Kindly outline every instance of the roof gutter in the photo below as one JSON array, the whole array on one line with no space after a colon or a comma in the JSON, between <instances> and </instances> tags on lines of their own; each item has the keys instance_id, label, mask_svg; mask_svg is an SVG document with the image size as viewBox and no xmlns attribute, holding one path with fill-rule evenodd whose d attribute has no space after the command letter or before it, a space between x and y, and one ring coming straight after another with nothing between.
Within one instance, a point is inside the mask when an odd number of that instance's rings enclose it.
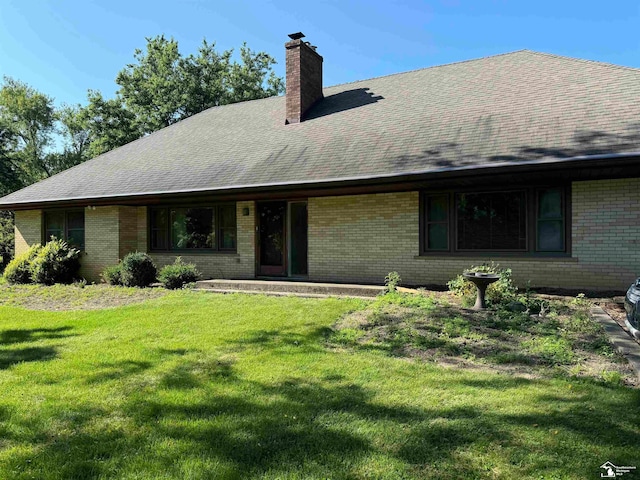
<instances>
[{"instance_id":1,"label":"roof gutter","mask_svg":"<svg viewBox=\"0 0 640 480\"><path fill-rule=\"evenodd\" d=\"M135 200L139 201L145 198L179 195L220 195L224 194L268 192L273 191L317 189L358 185L377 185L434 179L465 177L481 174L503 174L521 171L560 170L569 167L573 169L591 167L625 167L629 160L637 160L640 167L640 150L639 152L578 156L560 159L556 158L544 158L532 160L498 162L479 166L471 165L394 173L331 178L316 180L303 180L299 181L236 185L220 187L180 190L139 192L134 194L122 194L41 199L36 201L3 202L0 197L0 209L17 210L82 202L89 204L93 202L108 203L115 203Z\"/></svg>"}]
</instances>

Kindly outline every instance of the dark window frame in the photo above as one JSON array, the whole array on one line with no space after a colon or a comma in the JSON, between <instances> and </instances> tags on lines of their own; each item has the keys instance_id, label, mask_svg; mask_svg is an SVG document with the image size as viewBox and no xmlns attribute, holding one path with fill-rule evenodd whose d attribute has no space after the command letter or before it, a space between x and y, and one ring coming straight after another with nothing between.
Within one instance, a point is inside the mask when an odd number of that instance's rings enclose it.
<instances>
[{"instance_id":1,"label":"dark window frame","mask_svg":"<svg viewBox=\"0 0 640 480\"><path fill-rule=\"evenodd\" d=\"M535 192L535 231L534 229L535 236L533 240L535 244L535 252L540 253L564 253L567 249L567 243L568 239L567 230L567 198L566 191L562 191L562 187L554 186L545 187L537 188ZM541 222L548 221L558 221L558 220L562 221L562 231L564 231L564 236L563 240L564 250L539 250L539 226ZM540 193L546 190L558 189L559 187L561 190L561 208L562 216L558 218L547 218L545 219L540 217Z\"/></svg>"},{"instance_id":2,"label":"dark window frame","mask_svg":"<svg viewBox=\"0 0 640 480\"><path fill-rule=\"evenodd\" d=\"M538 184L521 187L513 186L506 188L478 188L425 190L420 192L419 211L419 256L427 256L488 257L492 256L519 257L525 256L540 257L567 257L571 255L571 188L569 184ZM457 248L458 242L458 213L456 207L456 194L473 194L507 192L509 191L526 191L526 249L518 250L462 250ZM564 226L564 251L540 251L537 246L538 232L538 192L552 188L560 188L562 192L562 203ZM430 196L442 196L447 195L448 203L448 248L436 250L427 248L428 237L427 200Z\"/></svg>"},{"instance_id":3,"label":"dark window frame","mask_svg":"<svg viewBox=\"0 0 640 480\"><path fill-rule=\"evenodd\" d=\"M423 195L424 208L423 211L424 212L421 216L423 223L424 244L422 244L424 249L430 252L445 252L449 251L451 242L451 195L447 193L443 193L437 194ZM431 225L447 225L447 248L431 249L427 249L426 246L428 241L429 229ZM446 200L446 220L433 220L428 218L429 210L428 199L431 197L444 197Z\"/></svg>"},{"instance_id":4,"label":"dark window frame","mask_svg":"<svg viewBox=\"0 0 640 480\"><path fill-rule=\"evenodd\" d=\"M234 202L223 202L225 203L205 204L179 204L152 206L147 207L147 244L149 252L158 253L204 254L230 254L237 253L238 234L237 231L237 204ZM213 209L213 213L216 244L214 248L172 248L171 243L171 209L189 209L191 208L206 209ZM233 207L235 219L235 244L233 248L222 248L223 238L221 234L222 230L219 220L221 207ZM167 227L164 235L167 248L163 249L152 248L152 232L154 229L152 222L152 212L155 210L165 210L167 221Z\"/></svg>"},{"instance_id":5,"label":"dark window frame","mask_svg":"<svg viewBox=\"0 0 640 480\"><path fill-rule=\"evenodd\" d=\"M47 214L56 213L63 213L63 225L62 229L63 235L61 239L68 243L68 230L69 232L68 223L69 225L68 218L69 213L77 213L79 212L83 214L82 245L69 244L72 246L84 252L86 247L86 217L84 208L72 208L68 209L47 209L43 211L41 222L42 241L43 245L52 239L47 235ZM81 230L76 228L70 230Z\"/></svg>"}]
</instances>

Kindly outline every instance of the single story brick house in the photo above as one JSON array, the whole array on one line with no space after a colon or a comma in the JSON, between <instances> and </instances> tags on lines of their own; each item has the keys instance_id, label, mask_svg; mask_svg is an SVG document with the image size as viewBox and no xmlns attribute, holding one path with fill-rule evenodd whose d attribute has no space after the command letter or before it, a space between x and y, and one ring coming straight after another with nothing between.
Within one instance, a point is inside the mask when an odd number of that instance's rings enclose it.
<instances>
[{"instance_id":1,"label":"single story brick house","mask_svg":"<svg viewBox=\"0 0 640 480\"><path fill-rule=\"evenodd\" d=\"M0 199L0 208L16 211L16 253L53 236L66 238L83 249L82 275L97 282L101 271L132 251L147 251L161 267L179 256L196 264L206 278L283 278L346 282L381 283L388 271L398 271L407 285L442 285L470 265L492 260L512 268L516 281L543 287L624 290L640 272L640 70L524 50L511 53L322 88L322 56L297 33L286 45L287 95L212 108Z\"/></svg>"}]
</instances>

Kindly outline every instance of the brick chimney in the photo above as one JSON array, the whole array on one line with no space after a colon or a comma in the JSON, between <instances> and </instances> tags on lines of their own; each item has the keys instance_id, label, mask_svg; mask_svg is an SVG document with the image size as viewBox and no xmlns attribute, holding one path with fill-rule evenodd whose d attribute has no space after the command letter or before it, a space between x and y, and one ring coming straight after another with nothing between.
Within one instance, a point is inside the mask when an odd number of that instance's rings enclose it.
<instances>
[{"instance_id":1,"label":"brick chimney","mask_svg":"<svg viewBox=\"0 0 640 480\"><path fill-rule=\"evenodd\" d=\"M288 35L292 39L285 44L286 56L286 124L297 123L301 122L309 108L319 100L323 98L322 85L322 66L323 58L316 51L316 47L307 42L303 42L304 35L300 32Z\"/></svg>"}]
</instances>

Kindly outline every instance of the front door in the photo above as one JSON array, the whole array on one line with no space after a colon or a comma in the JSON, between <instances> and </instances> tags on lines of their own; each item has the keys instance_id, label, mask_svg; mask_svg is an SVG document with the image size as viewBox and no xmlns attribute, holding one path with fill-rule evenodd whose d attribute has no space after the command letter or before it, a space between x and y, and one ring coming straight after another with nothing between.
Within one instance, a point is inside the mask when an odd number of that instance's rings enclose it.
<instances>
[{"instance_id":1,"label":"front door","mask_svg":"<svg viewBox=\"0 0 640 480\"><path fill-rule=\"evenodd\" d=\"M274 201L272 202L264 202L258 203L257 209L258 219L258 232L259 236L258 245L258 274L268 276L287 276L286 253L286 222L287 202L283 201Z\"/></svg>"}]
</instances>

